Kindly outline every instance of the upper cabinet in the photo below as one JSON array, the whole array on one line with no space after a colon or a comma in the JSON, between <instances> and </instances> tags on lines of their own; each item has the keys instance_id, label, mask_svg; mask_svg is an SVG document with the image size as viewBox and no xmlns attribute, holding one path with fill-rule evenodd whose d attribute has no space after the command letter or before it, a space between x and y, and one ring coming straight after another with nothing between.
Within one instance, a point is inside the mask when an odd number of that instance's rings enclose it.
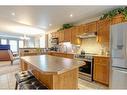
<instances>
[{"instance_id":1,"label":"upper cabinet","mask_svg":"<svg viewBox=\"0 0 127 95\"><path fill-rule=\"evenodd\" d=\"M112 20L111 18L111 24L116 24L121 23L125 21L124 18L124 16L120 14L121 15L118 15L114 17L113 18Z\"/></svg>"},{"instance_id":2,"label":"upper cabinet","mask_svg":"<svg viewBox=\"0 0 127 95\"><path fill-rule=\"evenodd\" d=\"M85 33L85 25L86 27L85 23L83 26L83 24L79 26L76 26L77 31L77 35L81 35L81 34Z\"/></svg>"},{"instance_id":3,"label":"upper cabinet","mask_svg":"<svg viewBox=\"0 0 127 95\"><path fill-rule=\"evenodd\" d=\"M71 29L65 29L64 32L64 42L71 42Z\"/></svg>"},{"instance_id":4,"label":"upper cabinet","mask_svg":"<svg viewBox=\"0 0 127 95\"><path fill-rule=\"evenodd\" d=\"M110 20L106 19L104 20L99 20L97 26L97 32L98 42L101 44L105 44L105 42L108 46L109 42L110 28Z\"/></svg>"},{"instance_id":5,"label":"upper cabinet","mask_svg":"<svg viewBox=\"0 0 127 95\"><path fill-rule=\"evenodd\" d=\"M85 32L96 32L97 30L97 22L95 21L93 22L87 23L85 26Z\"/></svg>"},{"instance_id":6,"label":"upper cabinet","mask_svg":"<svg viewBox=\"0 0 127 95\"><path fill-rule=\"evenodd\" d=\"M64 30L60 30L62 31L59 31L59 42L64 42Z\"/></svg>"},{"instance_id":7,"label":"upper cabinet","mask_svg":"<svg viewBox=\"0 0 127 95\"><path fill-rule=\"evenodd\" d=\"M81 39L76 36L79 35L80 31L79 33L79 27L77 26L72 28L71 29L71 43L76 45L80 45L81 43Z\"/></svg>"},{"instance_id":8,"label":"upper cabinet","mask_svg":"<svg viewBox=\"0 0 127 95\"><path fill-rule=\"evenodd\" d=\"M95 21L89 23L78 25L80 26L71 27L73 28L66 29L56 32L51 33L52 38L58 38L59 40L59 42L71 42L72 44L79 45L81 44L81 39L76 36L78 36L84 33L95 32L97 32L97 39L100 44L105 45L109 45L110 37L109 38L110 34L110 25L116 24L120 23L125 22L124 17L124 16L120 14L121 15L118 15L116 16L111 19L107 19Z\"/></svg>"}]
</instances>

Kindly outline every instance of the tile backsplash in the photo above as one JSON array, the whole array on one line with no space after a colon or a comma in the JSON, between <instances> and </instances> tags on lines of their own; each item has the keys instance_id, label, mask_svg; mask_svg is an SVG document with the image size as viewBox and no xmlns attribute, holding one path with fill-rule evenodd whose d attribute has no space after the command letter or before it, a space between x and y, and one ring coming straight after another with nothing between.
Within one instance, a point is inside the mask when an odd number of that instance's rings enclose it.
<instances>
[{"instance_id":1,"label":"tile backsplash","mask_svg":"<svg viewBox=\"0 0 127 95\"><path fill-rule=\"evenodd\" d=\"M78 52L79 52L83 49L86 53L88 53L101 54L102 47L96 40L96 38L89 38L87 39L82 39L82 43Z\"/></svg>"},{"instance_id":2,"label":"tile backsplash","mask_svg":"<svg viewBox=\"0 0 127 95\"><path fill-rule=\"evenodd\" d=\"M82 48L86 53L101 54L102 54L102 50L104 55L107 50L106 43L103 43L103 45L99 44L96 40L96 38L88 38L86 39L82 39L82 42L80 46L74 45L69 42L65 43L61 43L59 44L60 48L60 52L64 52L67 51L65 52L79 53L80 55Z\"/></svg>"}]
</instances>

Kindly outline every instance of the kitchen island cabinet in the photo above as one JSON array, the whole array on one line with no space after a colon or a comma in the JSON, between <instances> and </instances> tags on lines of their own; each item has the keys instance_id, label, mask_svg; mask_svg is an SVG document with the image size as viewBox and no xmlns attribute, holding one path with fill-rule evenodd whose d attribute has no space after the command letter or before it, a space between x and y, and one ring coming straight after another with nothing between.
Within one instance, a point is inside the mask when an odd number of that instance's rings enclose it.
<instances>
[{"instance_id":1,"label":"kitchen island cabinet","mask_svg":"<svg viewBox=\"0 0 127 95\"><path fill-rule=\"evenodd\" d=\"M40 82L44 84L50 89L78 89L78 68L81 66L85 65L85 62L67 58L63 58L47 55L41 55L39 56L29 56L21 57L21 69L22 71L27 70L31 70L34 75Z\"/></svg>"}]
</instances>

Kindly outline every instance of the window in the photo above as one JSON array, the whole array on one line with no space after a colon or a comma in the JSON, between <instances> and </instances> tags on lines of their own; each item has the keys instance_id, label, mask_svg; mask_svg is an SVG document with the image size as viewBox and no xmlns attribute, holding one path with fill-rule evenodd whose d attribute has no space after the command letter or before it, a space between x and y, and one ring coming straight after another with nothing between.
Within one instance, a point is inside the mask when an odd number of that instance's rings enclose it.
<instances>
[{"instance_id":1,"label":"window","mask_svg":"<svg viewBox=\"0 0 127 95\"><path fill-rule=\"evenodd\" d=\"M41 48L45 48L45 35L44 34L41 38L40 36L40 46Z\"/></svg>"},{"instance_id":2,"label":"window","mask_svg":"<svg viewBox=\"0 0 127 95\"><path fill-rule=\"evenodd\" d=\"M1 39L1 44L5 45L6 43L7 45L7 39Z\"/></svg>"},{"instance_id":3,"label":"window","mask_svg":"<svg viewBox=\"0 0 127 95\"><path fill-rule=\"evenodd\" d=\"M19 48L23 48L24 46L23 40L19 40Z\"/></svg>"},{"instance_id":4,"label":"window","mask_svg":"<svg viewBox=\"0 0 127 95\"><path fill-rule=\"evenodd\" d=\"M17 52L18 47L17 46L17 40L9 40L10 47L12 51L13 52Z\"/></svg>"}]
</instances>

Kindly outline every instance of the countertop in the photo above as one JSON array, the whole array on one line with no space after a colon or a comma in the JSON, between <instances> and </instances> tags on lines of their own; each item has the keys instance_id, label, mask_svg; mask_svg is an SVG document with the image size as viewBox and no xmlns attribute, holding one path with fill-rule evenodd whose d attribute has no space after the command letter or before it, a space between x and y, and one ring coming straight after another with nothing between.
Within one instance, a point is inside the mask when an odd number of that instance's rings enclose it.
<instances>
[{"instance_id":1,"label":"countertop","mask_svg":"<svg viewBox=\"0 0 127 95\"><path fill-rule=\"evenodd\" d=\"M35 56L27 56L21 57L21 60L25 61L24 62L33 66L37 69L43 73L50 74L60 74L68 71L79 67L85 65L85 62L84 61L74 60L76 59L63 58L54 56L46 55L37 55Z\"/></svg>"},{"instance_id":2,"label":"countertop","mask_svg":"<svg viewBox=\"0 0 127 95\"><path fill-rule=\"evenodd\" d=\"M99 57L111 57L109 55L105 55L97 54L98 55L94 55L92 56Z\"/></svg>"},{"instance_id":3,"label":"countertop","mask_svg":"<svg viewBox=\"0 0 127 95\"><path fill-rule=\"evenodd\" d=\"M64 52L52 51L48 51L48 53L58 53L69 54L75 54L77 53L69 52Z\"/></svg>"}]
</instances>

